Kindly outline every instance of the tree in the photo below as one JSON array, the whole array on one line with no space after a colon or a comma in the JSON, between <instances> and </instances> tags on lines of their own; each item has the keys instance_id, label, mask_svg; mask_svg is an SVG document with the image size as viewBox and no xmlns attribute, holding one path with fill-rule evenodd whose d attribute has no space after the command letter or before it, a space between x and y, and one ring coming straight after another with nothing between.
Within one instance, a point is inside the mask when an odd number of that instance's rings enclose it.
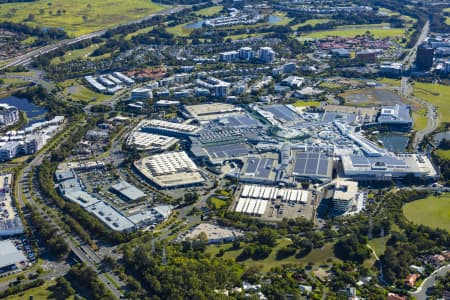
<instances>
[{"instance_id":1,"label":"tree","mask_svg":"<svg viewBox=\"0 0 450 300\"><path fill-rule=\"evenodd\" d=\"M259 242L260 243L268 246L273 247L276 245L277 233L274 229L268 228L264 228L258 232L257 239Z\"/></svg>"},{"instance_id":2,"label":"tree","mask_svg":"<svg viewBox=\"0 0 450 300\"><path fill-rule=\"evenodd\" d=\"M53 297L58 300L59 299L63 300L64 299L68 299L70 296L75 294L75 290L74 290L69 282L64 277L60 277L56 279L56 284L52 289Z\"/></svg>"},{"instance_id":3,"label":"tree","mask_svg":"<svg viewBox=\"0 0 450 300\"><path fill-rule=\"evenodd\" d=\"M370 257L370 250L366 246L367 240L366 242L359 240L356 236L352 235L352 236L345 237L341 239L335 244L334 248L334 252L337 257L345 261L352 261L359 264L362 264L366 258Z\"/></svg>"}]
</instances>

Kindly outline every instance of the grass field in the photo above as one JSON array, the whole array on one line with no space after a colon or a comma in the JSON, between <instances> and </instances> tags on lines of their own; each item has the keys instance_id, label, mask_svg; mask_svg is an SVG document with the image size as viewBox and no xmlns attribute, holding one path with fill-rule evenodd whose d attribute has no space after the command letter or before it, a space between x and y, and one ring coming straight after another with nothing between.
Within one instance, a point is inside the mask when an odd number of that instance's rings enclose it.
<instances>
[{"instance_id":1,"label":"grass field","mask_svg":"<svg viewBox=\"0 0 450 300\"><path fill-rule=\"evenodd\" d=\"M401 37L405 36L405 28L389 28L391 29L378 28L378 26L382 26L382 24L372 24L370 25L359 26L345 27L347 26L338 27L332 30L318 31L307 34L301 37L303 39L319 39L324 38L329 36L352 37L359 35L364 35L368 31L376 38L382 39L384 38Z\"/></svg>"},{"instance_id":2,"label":"grass field","mask_svg":"<svg viewBox=\"0 0 450 300\"><path fill-rule=\"evenodd\" d=\"M448 113L450 110L450 86L446 86L437 84L416 82L414 85L414 95L437 106L439 115L439 122L450 122L450 113Z\"/></svg>"},{"instance_id":3,"label":"grass field","mask_svg":"<svg viewBox=\"0 0 450 300\"><path fill-rule=\"evenodd\" d=\"M223 8L223 6L221 5L215 5L217 6L213 6L202 9L195 12L193 13L195 14L202 17L208 17L216 14L220 12Z\"/></svg>"},{"instance_id":4,"label":"grass field","mask_svg":"<svg viewBox=\"0 0 450 300\"><path fill-rule=\"evenodd\" d=\"M296 24L292 26L291 27L292 30L296 30L300 27L308 25L314 26L318 24L328 23L331 20L329 19L311 19L304 22Z\"/></svg>"},{"instance_id":5,"label":"grass field","mask_svg":"<svg viewBox=\"0 0 450 300\"><path fill-rule=\"evenodd\" d=\"M135 36L146 33L151 32L149 31L153 30L154 26L150 26L145 28L144 28L131 33L126 35L125 38L125 40L130 40Z\"/></svg>"},{"instance_id":6,"label":"grass field","mask_svg":"<svg viewBox=\"0 0 450 300\"><path fill-rule=\"evenodd\" d=\"M268 33L253 33L251 34L247 34L231 35L226 37L226 39L230 38L232 40L237 40L244 39L252 37L261 37Z\"/></svg>"},{"instance_id":7,"label":"grass field","mask_svg":"<svg viewBox=\"0 0 450 300\"><path fill-rule=\"evenodd\" d=\"M111 27L139 18L164 9L166 6L160 5L147 0L130 0L126 1L114 0L100 0L96 1L82 0L55 0L49 1L40 0L32 2L8 3L0 5L0 21L10 21L20 23L26 23L34 26L45 27L64 28L69 35L76 36ZM28 18L31 13L32 17Z\"/></svg>"},{"instance_id":8,"label":"grass field","mask_svg":"<svg viewBox=\"0 0 450 300\"><path fill-rule=\"evenodd\" d=\"M52 293L51 288L57 283L54 281L48 281L43 285L39 287L28 290L24 292L9 296L8 297L9 300L13 300L34 299L52 299ZM74 297L72 296L67 299L71 300L75 298Z\"/></svg>"},{"instance_id":9,"label":"grass field","mask_svg":"<svg viewBox=\"0 0 450 300\"><path fill-rule=\"evenodd\" d=\"M387 78L382 78L378 80L380 82L384 84L396 87L399 87L401 83L401 80L397 79Z\"/></svg>"},{"instance_id":10,"label":"grass field","mask_svg":"<svg viewBox=\"0 0 450 300\"><path fill-rule=\"evenodd\" d=\"M314 249L309 254L302 258L298 259L294 255L284 259L278 260L276 258L277 250L290 244L291 244L291 241L286 239L281 239L273 249L271 254L266 259L255 261L252 259L247 259L242 263L248 266L251 265L261 266L263 272L268 272L271 268L287 264L301 264L305 265L311 262L317 266L327 263L327 259L331 258L333 261L338 261L333 252L333 243L326 244L320 249ZM233 245L227 244L222 245L212 245L207 248L206 252L215 255L222 249L225 251L223 258L235 260L234 259L241 253L242 249L234 250L230 250Z\"/></svg>"},{"instance_id":11,"label":"grass field","mask_svg":"<svg viewBox=\"0 0 450 300\"><path fill-rule=\"evenodd\" d=\"M188 37L190 34L194 29L190 28L186 28L187 25L191 23L184 23L171 27L166 27L166 31L176 36L184 37Z\"/></svg>"},{"instance_id":12,"label":"grass field","mask_svg":"<svg viewBox=\"0 0 450 300\"><path fill-rule=\"evenodd\" d=\"M403 212L407 219L416 224L421 224L429 226L433 228L441 228L450 231L450 193L446 193L441 196L430 196L424 199L414 201L407 204L403 206Z\"/></svg>"},{"instance_id":13,"label":"grass field","mask_svg":"<svg viewBox=\"0 0 450 300\"><path fill-rule=\"evenodd\" d=\"M422 108L418 110L413 112L412 117L413 115L414 125L414 130L418 131L426 128L428 119L427 116L427 110L424 108Z\"/></svg>"},{"instance_id":14,"label":"grass field","mask_svg":"<svg viewBox=\"0 0 450 300\"><path fill-rule=\"evenodd\" d=\"M285 12L275 12L273 15L277 17L282 18L280 20L272 24L277 25L286 25L293 19L288 17L287 16Z\"/></svg>"},{"instance_id":15,"label":"grass field","mask_svg":"<svg viewBox=\"0 0 450 300\"><path fill-rule=\"evenodd\" d=\"M436 151L436 155L440 158L446 160L450 160L450 150L447 150L439 149Z\"/></svg>"},{"instance_id":16,"label":"grass field","mask_svg":"<svg viewBox=\"0 0 450 300\"><path fill-rule=\"evenodd\" d=\"M369 241L368 243L373 249L377 255L378 257L384 254L384 252L386 249L386 243L389 238L389 236L383 236L385 237L376 238Z\"/></svg>"},{"instance_id":17,"label":"grass field","mask_svg":"<svg viewBox=\"0 0 450 300\"><path fill-rule=\"evenodd\" d=\"M102 93L97 93L91 90L76 80L68 80L58 84L59 87L64 89L63 95L68 98L70 98L75 101L87 103L92 102L101 102L106 100L112 96L101 94Z\"/></svg>"},{"instance_id":18,"label":"grass field","mask_svg":"<svg viewBox=\"0 0 450 300\"><path fill-rule=\"evenodd\" d=\"M64 62L67 62L78 59L83 59L88 58L90 54L102 45L103 44L92 44L92 45L86 48L70 51L65 53L64 56L56 57L51 60L51 64L56 64Z\"/></svg>"},{"instance_id":19,"label":"grass field","mask_svg":"<svg viewBox=\"0 0 450 300\"><path fill-rule=\"evenodd\" d=\"M295 102L293 105L297 107L305 107L309 106L316 107L320 106L320 102L318 101L300 101L302 100Z\"/></svg>"}]
</instances>

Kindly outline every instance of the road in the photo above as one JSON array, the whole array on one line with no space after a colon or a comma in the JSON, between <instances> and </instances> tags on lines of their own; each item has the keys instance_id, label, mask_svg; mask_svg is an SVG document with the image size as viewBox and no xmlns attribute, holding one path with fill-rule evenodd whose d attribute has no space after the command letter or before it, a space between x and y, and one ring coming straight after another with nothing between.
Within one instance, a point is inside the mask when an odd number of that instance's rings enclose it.
<instances>
[{"instance_id":1,"label":"road","mask_svg":"<svg viewBox=\"0 0 450 300\"><path fill-rule=\"evenodd\" d=\"M102 30L79 36L79 37L68 39L63 40L50 45L47 45L31 51L24 54L11 59L4 65L0 66L0 70L15 66L26 65L30 63L34 59L40 56L40 55L48 53L57 49L61 47L77 43L84 40L102 36L108 29ZM144 21L148 20L156 16L165 16L176 13L181 11L190 6L184 6L180 5L175 7L164 10L144 17L136 20L131 21L125 24L120 24L110 29L113 29L125 25L140 23Z\"/></svg>"},{"instance_id":2,"label":"road","mask_svg":"<svg viewBox=\"0 0 450 300\"><path fill-rule=\"evenodd\" d=\"M414 292L410 292L410 295L414 297L419 300L426 299L427 299L427 297L426 293L428 289L429 288L434 286L436 282L437 277L443 276L448 272L450 272L450 264L447 264L449 265L444 266L439 269L435 271L428 277L424 280L418 289Z\"/></svg>"},{"instance_id":3,"label":"road","mask_svg":"<svg viewBox=\"0 0 450 300\"><path fill-rule=\"evenodd\" d=\"M44 157L48 154L47 151L42 151L36 155L32 161L20 172L18 177L15 179L17 183L15 186L15 197L18 206L20 206L23 211L26 206L24 196L29 204L36 208L38 212L42 215L54 226L58 229L58 234L61 234L67 244L73 253L84 263L94 269L100 279L116 298L121 298L123 295L122 291L116 288L115 284L121 286L125 286L125 284L111 272L107 273L101 273L97 266L101 262L101 258L91 249L86 245L75 244L74 240L65 231L61 229L57 221L43 210L40 204L34 201L33 197L31 197L30 191L33 187L29 185L29 177L31 174L33 167L39 166L42 162ZM114 283L108 278L113 278ZM57 272L54 274L64 275Z\"/></svg>"},{"instance_id":4,"label":"road","mask_svg":"<svg viewBox=\"0 0 450 300\"><path fill-rule=\"evenodd\" d=\"M437 128L438 124L438 118L436 112L436 108L430 103L416 97L412 95L413 89L410 82L410 78L407 76L402 76L401 82L400 93L403 97L415 102L426 108L427 112L427 124L425 128L416 132L412 145L414 150L418 150L418 146L419 146L424 137L432 132ZM410 69L414 62L416 58L417 49L423 42L429 33L430 31L430 25L428 20L422 29L421 33L416 42L416 43L409 53L402 62L405 70Z\"/></svg>"}]
</instances>

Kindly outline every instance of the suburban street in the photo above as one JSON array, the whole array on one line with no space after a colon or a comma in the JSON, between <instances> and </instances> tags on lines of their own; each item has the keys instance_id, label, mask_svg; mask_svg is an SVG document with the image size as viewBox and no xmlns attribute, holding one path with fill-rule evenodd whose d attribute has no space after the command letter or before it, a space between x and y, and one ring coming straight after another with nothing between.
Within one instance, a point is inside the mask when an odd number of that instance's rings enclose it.
<instances>
[{"instance_id":1,"label":"suburban street","mask_svg":"<svg viewBox=\"0 0 450 300\"><path fill-rule=\"evenodd\" d=\"M450 271L450 265L445 265L439 269L434 272L422 282L421 286L414 292L412 292L409 294L419 300L426 299L427 299L427 297L426 293L428 289L428 288L433 287L436 281L437 277L443 276L448 272Z\"/></svg>"}]
</instances>

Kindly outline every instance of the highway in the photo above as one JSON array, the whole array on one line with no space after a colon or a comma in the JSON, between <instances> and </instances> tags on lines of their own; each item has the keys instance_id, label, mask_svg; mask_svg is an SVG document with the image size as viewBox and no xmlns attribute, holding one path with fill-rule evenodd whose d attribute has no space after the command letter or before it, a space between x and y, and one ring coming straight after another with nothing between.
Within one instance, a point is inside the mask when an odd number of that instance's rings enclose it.
<instances>
[{"instance_id":1,"label":"highway","mask_svg":"<svg viewBox=\"0 0 450 300\"><path fill-rule=\"evenodd\" d=\"M26 65L30 63L34 59L43 54L45 54L55 50L61 47L73 44L84 40L102 36L108 29L102 30L90 33L73 38L60 41L54 44L44 46L24 54L11 59L4 65L0 66L0 70L15 66ZM167 9L144 17L136 20L131 21L125 24L120 24L110 29L113 29L125 25L141 23L142 22L151 19L156 16L165 16L176 13L181 11L190 6L184 6L180 5L172 8Z\"/></svg>"}]
</instances>

